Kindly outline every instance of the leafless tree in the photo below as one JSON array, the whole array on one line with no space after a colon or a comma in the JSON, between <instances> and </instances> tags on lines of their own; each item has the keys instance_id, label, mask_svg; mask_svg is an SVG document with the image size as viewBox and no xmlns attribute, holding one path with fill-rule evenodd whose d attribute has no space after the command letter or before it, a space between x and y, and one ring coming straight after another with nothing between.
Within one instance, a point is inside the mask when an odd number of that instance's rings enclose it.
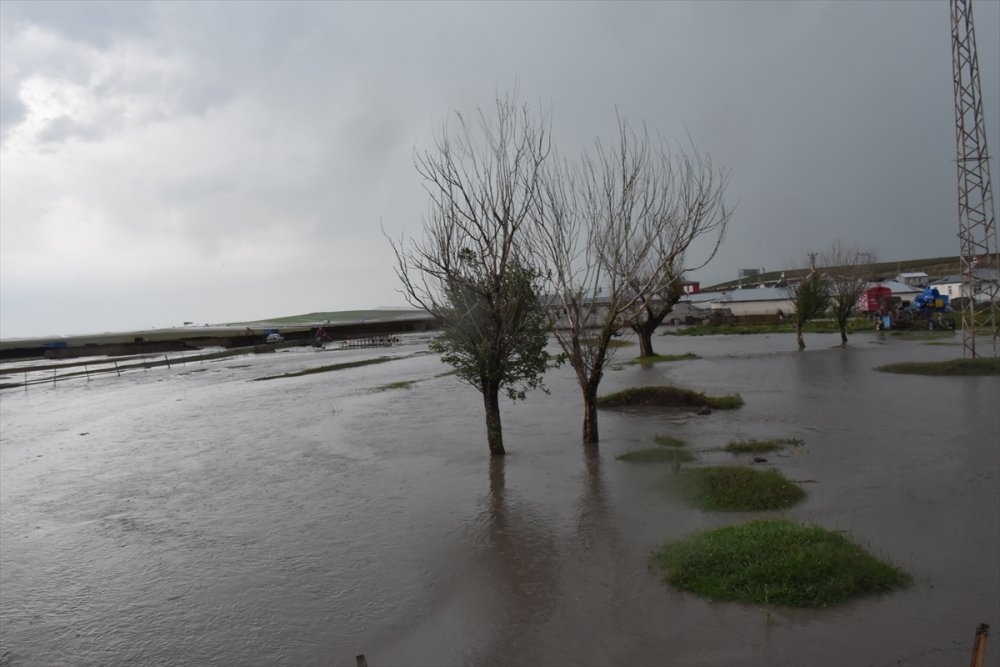
<instances>
[{"instance_id":1,"label":"leafless tree","mask_svg":"<svg viewBox=\"0 0 1000 667\"><path fill-rule=\"evenodd\" d=\"M700 152L692 146L690 151L677 150L661 155L667 175L666 185L670 201L667 223L660 228L654 246L655 250L646 257L645 264L631 283L634 292L641 292L642 285L654 285L646 281L646 277L662 271L668 279L657 290L642 293L642 307L639 315L630 325L640 339L640 357L653 356L652 335L683 294L683 278L685 273L704 267L714 258L724 238L731 213L725 206L724 195L728 180L728 172L713 165L710 155ZM703 257L691 265L685 265L691 258L691 245L702 236L712 240Z\"/></svg>"},{"instance_id":2,"label":"leafless tree","mask_svg":"<svg viewBox=\"0 0 1000 667\"><path fill-rule=\"evenodd\" d=\"M453 133L446 124L437 138L434 149L416 155L415 163L430 199L422 240L391 241L396 257L396 270L408 302L427 311L439 321L443 331L436 348L462 379L483 393L488 444L492 455L504 454L498 395L503 389L512 398L523 398L525 390L539 386L547 363L547 320L538 300L538 275L526 246L528 224L539 204L542 165L551 147L545 119L538 120L511 95L497 100L494 115L479 111L472 124L459 113Z\"/></svg>"},{"instance_id":3,"label":"leafless tree","mask_svg":"<svg viewBox=\"0 0 1000 667\"><path fill-rule=\"evenodd\" d=\"M872 266L876 259L874 252L853 245L849 245L837 240L824 252L819 255L829 291L831 313L837 321L843 344L847 342L847 323L852 313L857 309L857 305L871 277Z\"/></svg>"},{"instance_id":4,"label":"leafless tree","mask_svg":"<svg viewBox=\"0 0 1000 667\"><path fill-rule=\"evenodd\" d=\"M576 375L584 400L583 442L598 443L597 390L614 351L609 345L615 335L632 324L640 316L646 295L660 293L671 279L668 263L650 260L671 219L673 207L669 153L652 144L646 130L638 134L627 122L619 120L617 143L611 148L598 142L593 153L585 155L576 166L564 160L552 160L545 169L543 197L539 201L533 245L547 268L545 274L555 337Z\"/></svg>"}]
</instances>

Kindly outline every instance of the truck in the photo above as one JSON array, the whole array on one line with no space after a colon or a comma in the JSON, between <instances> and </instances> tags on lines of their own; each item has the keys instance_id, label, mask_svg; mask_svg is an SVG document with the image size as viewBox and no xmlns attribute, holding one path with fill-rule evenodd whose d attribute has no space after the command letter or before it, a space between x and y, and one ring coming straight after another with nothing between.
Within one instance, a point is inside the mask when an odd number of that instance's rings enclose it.
<instances>
[{"instance_id":1,"label":"truck","mask_svg":"<svg viewBox=\"0 0 1000 667\"><path fill-rule=\"evenodd\" d=\"M949 315L951 311L948 296L940 294L939 290L928 286L923 292L914 297L909 306L902 308L895 308L883 305L879 311L879 316L876 322L876 329L896 328L901 329L921 328L931 329L955 329L955 322L954 317Z\"/></svg>"}]
</instances>

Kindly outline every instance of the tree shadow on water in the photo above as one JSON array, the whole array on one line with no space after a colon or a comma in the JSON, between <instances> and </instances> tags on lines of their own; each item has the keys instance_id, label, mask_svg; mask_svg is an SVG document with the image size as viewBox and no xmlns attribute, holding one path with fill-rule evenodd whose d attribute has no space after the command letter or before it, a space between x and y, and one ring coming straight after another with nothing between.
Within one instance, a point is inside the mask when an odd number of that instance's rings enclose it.
<instances>
[{"instance_id":1,"label":"tree shadow on water","mask_svg":"<svg viewBox=\"0 0 1000 667\"><path fill-rule=\"evenodd\" d=\"M518 646L528 643L556 608L558 594L559 558L556 539L544 518L510 494L506 486L505 457L492 457L489 463L489 490L476 539L486 582L483 587L485 615L479 622L487 625L489 639L485 645L476 646L469 662L473 664L510 664Z\"/></svg>"}]
</instances>

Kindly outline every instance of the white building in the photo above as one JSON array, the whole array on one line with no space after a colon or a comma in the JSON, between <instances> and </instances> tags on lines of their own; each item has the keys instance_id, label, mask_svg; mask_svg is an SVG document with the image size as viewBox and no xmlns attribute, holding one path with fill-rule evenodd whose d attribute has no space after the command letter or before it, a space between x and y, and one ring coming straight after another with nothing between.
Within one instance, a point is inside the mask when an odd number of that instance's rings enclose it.
<instances>
[{"instance_id":1,"label":"white building","mask_svg":"<svg viewBox=\"0 0 1000 667\"><path fill-rule=\"evenodd\" d=\"M997 285L1000 280L1000 272L986 268L979 268L972 271L976 282L975 289L975 297L978 302L988 302L990 292L997 294ZM963 278L961 274L953 274L934 281L931 286L937 289L942 295L946 295L953 300L959 298L967 297L968 295L963 283Z\"/></svg>"},{"instance_id":2,"label":"white building","mask_svg":"<svg viewBox=\"0 0 1000 667\"><path fill-rule=\"evenodd\" d=\"M901 273L895 277L895 281L914 287L922 287L927 285L929 281L929 277L927 273L923 272L908 272L906 273Z\"/></svg>"},{"instance_id":3,"label":"white building","mask_svg":"<svg viewBox=\"0 0 1000 667\"><path fill-rule=\"evenodd\" d=\"M787 316L794 312L794 304L791 289L780 287L763 287L759 288L737 289L721 292L703 292L686 299L700 307L715 310L728 309L734 317L761 317L765 316L776 317Z\"/></svg>"}]
</instances>

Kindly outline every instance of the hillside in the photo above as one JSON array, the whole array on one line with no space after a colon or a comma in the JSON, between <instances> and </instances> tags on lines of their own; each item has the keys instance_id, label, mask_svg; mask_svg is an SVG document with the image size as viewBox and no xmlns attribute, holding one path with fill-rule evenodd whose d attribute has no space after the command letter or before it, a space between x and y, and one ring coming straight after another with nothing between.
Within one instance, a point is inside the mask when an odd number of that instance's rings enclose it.
<instances>
[{"instance_id":1,"label":"hillside","mask_svg":"<svg viewBox=\"0 0 1000 667\"><path fill-rule=\"evenodd\" d=\"M372 309L367 310L316 312L298 315L259 319L250 321L227 323L227 326L244 326L263 323L270 324L296 325L297 324L308 325L326 322L362 321L367 320L389 320L404 317L410 318L424 313L415 309Z\"/></svg>"}]
</instances>

